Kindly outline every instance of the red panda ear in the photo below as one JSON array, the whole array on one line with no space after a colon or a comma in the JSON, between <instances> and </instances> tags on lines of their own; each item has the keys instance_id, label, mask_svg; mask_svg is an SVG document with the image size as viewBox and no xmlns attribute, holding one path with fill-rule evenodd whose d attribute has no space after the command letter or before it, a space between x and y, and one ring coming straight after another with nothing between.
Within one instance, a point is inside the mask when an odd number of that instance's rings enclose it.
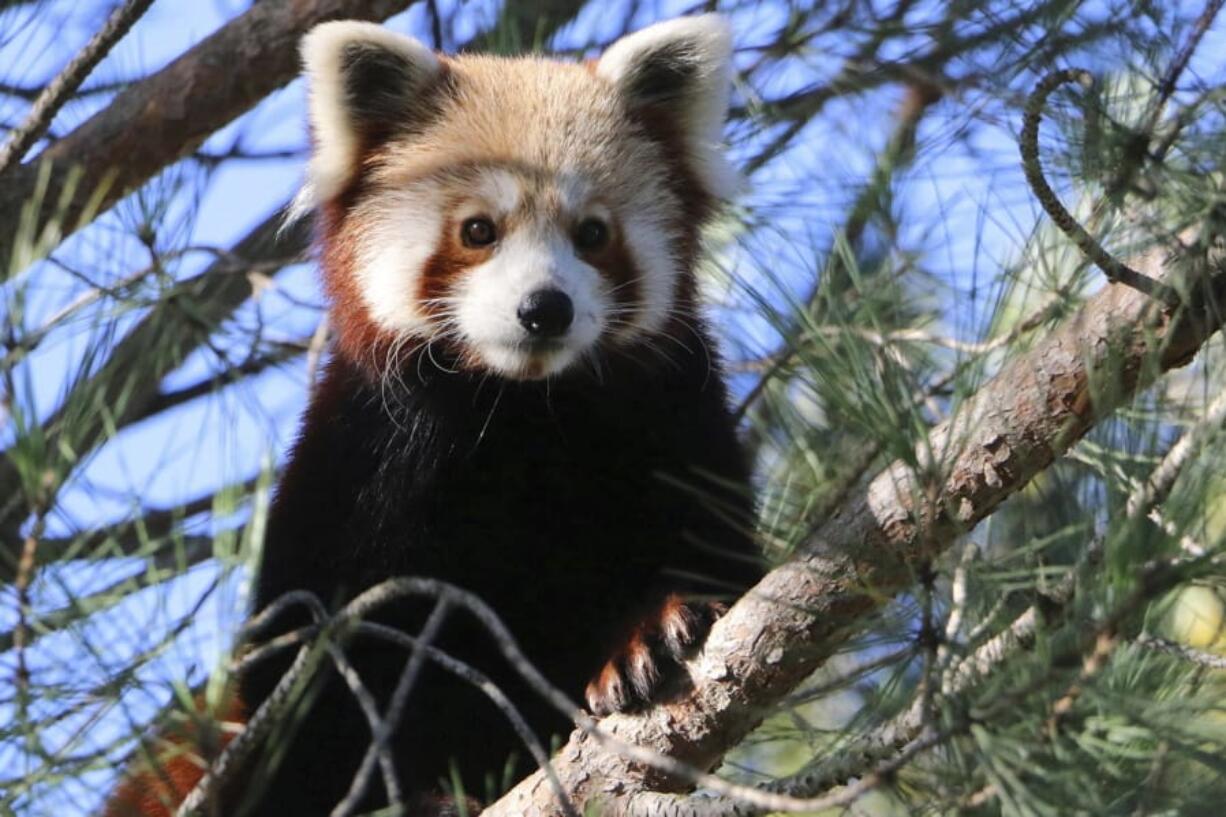
<instances>
[{"instance_id":1,"label":"red panda ear","mask_svg":"<svg viewBox=\"0 0 1226 817\"><path fill-rule=\"evenodd\" d=\"M727 112L732 69L732 37L727 23L720 15L706 14L659 23L622 38L611 45L597 63L596 74L616 85L630 109L652 108L653 112L673 120L684 139L690 162L709 192L719 198L729 198L740 185L739 177L727 162L721 150L722 128Z\"/></svg>"},{"instance_id":2,"label":"red panda ear","mask_svg":"<svg viewBox=\"0 0 1226 817\"><path fill-rule=\"evenodd\" d=\"M363 153L393 135L420 126L435 108L434 91L445 69L437 56L417 40L395 33L373 23L350 21L320 23L303 39L301 51L309 88L309 105L313 144L307 195L316 204L340 193L356 172Z\"/></svg>"}]
</instances>

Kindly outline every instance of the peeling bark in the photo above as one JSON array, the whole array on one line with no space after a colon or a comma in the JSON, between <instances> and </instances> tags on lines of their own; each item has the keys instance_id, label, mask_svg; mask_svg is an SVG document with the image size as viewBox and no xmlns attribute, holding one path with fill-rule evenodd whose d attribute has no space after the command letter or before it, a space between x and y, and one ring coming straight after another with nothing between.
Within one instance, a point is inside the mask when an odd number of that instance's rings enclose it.
<instances>
[{"instance_id":1,"label":"peeling bark","mask_svg":"<svg viewBox=\"0 0 1226 817\"><path fill-rule=\"evenodd\" d=\"M836 652L862 621L912 583L914 567L944 550L1049 465L1100 420L1169 369L1186 364L1221 323L1226 271L1216 270L1189 298L1193 305L1174 315L1135 290L1111 284L1032 350L1010 362L949 421L934 429L915 457L919 467L899 461L890 465L825 521L795 559L771 572L715 626L701 654L688 664L694 685L687 694L639 715L617 715L601 721L600 728L623 741L648 748L703 769L710 769L784 697ZM646 791L685 792L692 784L603 748L597 738L577 730L554 759L554 768L578 808ZM484 813L485 817L563 815L541 772L526 779ZM1170 281L1178 264L1154 254L1147 261Z\"/></svg>"}]
</instances>

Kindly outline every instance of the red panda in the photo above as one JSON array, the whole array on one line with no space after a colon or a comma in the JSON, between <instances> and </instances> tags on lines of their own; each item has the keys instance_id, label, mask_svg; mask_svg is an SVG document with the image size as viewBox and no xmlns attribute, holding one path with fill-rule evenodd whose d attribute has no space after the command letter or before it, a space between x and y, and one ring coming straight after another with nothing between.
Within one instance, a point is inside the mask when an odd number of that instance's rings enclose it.
<instances>
[{"instance_id":1,"label":"red panda","mask_svg":"<svg viewBox=\"0 0 1226 817\"><path fill-rule=\"evenodd\" d=\"M478 595L496 611L545 678L599 715L649 704L678 689L680 661L696 646L722 605L759 577L749 472L695 290L702 230L737 184L719 146L731 78L731 39L720 18L702 15L665 22L620 39L595 61L573 64L543 59L437 55L419 43L373 24L337 21L316 27L303 41L313 149L300 209L312 211L335 343L274 496L255 592L256 610L290 591L307 590L333 609L389 576L414 575L446 580ZM430 665L418 680L391 745L411 814L442 814L452 780L480 798L499 794L489 777L531 771L515 732L479 692ZM225 815L326 815L345 794L372 735L344 681L325 669L293 714L293 728L257 752L251 768L212 805ZM506 693L542 742L570 731L568 720L527 688L477 622L453 612L435 646L478 668ZM357 636L345 653L382 708L406 661L405 652ZM268 696L289 659L259 663L239 677L240 710L252 711ZM417 599L380 612L376 620L416 634L431 608ZM151 814L131 780L108 814ZM388 803L377 779L360 806L365 811ZM306 623L286 616L282 632Z\"/></svg>"}]
</instances>

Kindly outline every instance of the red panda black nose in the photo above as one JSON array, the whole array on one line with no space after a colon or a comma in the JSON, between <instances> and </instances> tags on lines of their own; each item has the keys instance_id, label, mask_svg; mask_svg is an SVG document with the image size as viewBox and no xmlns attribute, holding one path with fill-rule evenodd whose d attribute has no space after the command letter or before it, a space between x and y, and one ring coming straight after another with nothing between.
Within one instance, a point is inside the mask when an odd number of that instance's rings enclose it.
<instances>
[{"instance_id":1,"label":"red panda black nose","mask_svg":"<svg viewBox=\"0 0 1226 817\"><path fill-rule=\"evenodd\" d=\"M517 311L518 320L530 336L538 338L555 338L565 333L573 321L574 311L571 299L564 293L556 289L541 289L528 294L521 303Z\"/></svg>"}]
</instances>

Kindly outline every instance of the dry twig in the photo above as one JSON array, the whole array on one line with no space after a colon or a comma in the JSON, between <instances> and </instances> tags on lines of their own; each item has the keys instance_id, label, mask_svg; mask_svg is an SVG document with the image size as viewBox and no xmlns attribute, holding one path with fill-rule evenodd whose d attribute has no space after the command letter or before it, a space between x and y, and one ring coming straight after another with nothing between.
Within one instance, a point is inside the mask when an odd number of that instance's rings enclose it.
<instances>
[{"instance_id":1,"label":"dry twig","mask_svg":"<svg viewBox=\"0 0 1226 817\"><path fill-rule=\"evenodd\" d=\"M128 0L125 4L115 10L102 27L57 76L42 90L30 109L24 122L10 133L7 141L0 149L0 177L21 158L46 131L58 111L111 49L129 30L151 5L154 0Z\"/></svg>"},{"instance_id":2,"label":"dry twig","mask_svg":"<svg viewBox=\"0 0 1226 817\"><path fill-rule=\"evenodd\" d=\"M1099 267L1111 282L1125 285L1159 300L1172 309L1181 303L1177 292L1168 285L1149 277L1116 259L1102 247L1066 209L1045 179L1039 159L1038 134L1043 107L1051 93L1062 84L1075 81L1087 89L1093 86L1094 78L1089 72L1078 69L1063 69L1049 73L1038 85L1027 100L1019 145L1026 177L1038 201L1059 228L1076 243L1080 250Z\"/></svg>"}]
</instances>

